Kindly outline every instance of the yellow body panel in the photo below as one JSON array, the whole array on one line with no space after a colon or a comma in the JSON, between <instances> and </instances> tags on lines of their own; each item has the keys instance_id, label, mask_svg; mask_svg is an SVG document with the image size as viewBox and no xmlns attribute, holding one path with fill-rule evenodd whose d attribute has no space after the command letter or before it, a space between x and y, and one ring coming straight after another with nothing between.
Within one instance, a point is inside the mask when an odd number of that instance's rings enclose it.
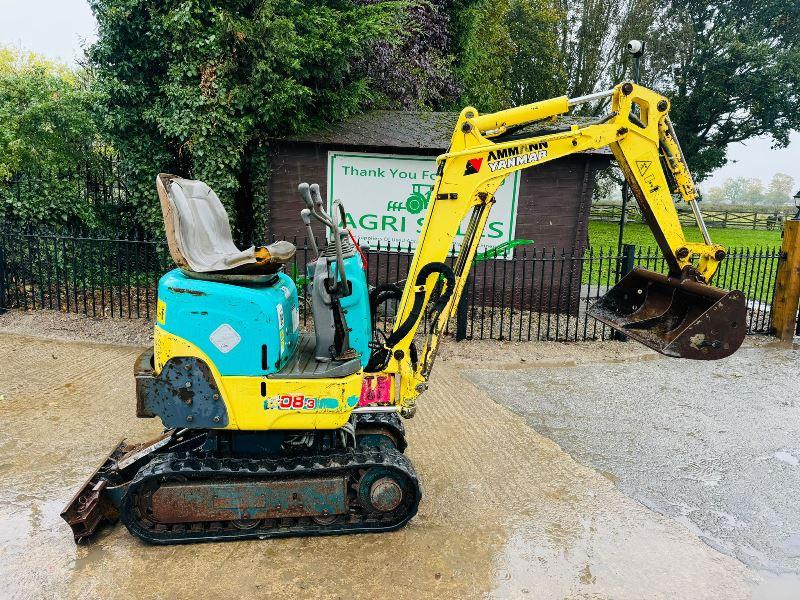
<instances>
[{"instance_id":1,"label":"yellow body panel","mask_svg":"<svg viewBox=\"0 0 800 600\"><path fill-rule=\"evenodd\" d=\"M341 378L313 379L281 379L246 376L222 376L210 358L193 344L156 326L154 336L155 373L159 374L166 361L174 357L193 357L203 360L211 370L222 397L229 419L226 429L241 430L291 430L338 429L347 422L353 409L357 405L361 390L363 376L360 372ZM302 404L303 408L294 408Z\"/></svg>"}]
</instances>

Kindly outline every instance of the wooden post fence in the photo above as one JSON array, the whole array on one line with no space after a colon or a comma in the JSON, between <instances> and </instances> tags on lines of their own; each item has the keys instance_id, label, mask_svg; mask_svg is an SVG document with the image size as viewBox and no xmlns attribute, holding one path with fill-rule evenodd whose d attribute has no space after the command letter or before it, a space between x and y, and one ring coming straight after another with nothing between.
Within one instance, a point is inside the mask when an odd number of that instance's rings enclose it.
<instances>
[{"instance_id":1,"label":"wooden post fence","mask_svg":"<svg viewBox=\"0 0 800 600\"><path fill-rule=\"evenodd\" d=\"M784 341L791 341L796 331L798 308L800 301L800 220L786 220L784 226L782 248L782 258L777 270L775 292L772 307L772 320L775 336Z\"/></svg>"}]
</instances>

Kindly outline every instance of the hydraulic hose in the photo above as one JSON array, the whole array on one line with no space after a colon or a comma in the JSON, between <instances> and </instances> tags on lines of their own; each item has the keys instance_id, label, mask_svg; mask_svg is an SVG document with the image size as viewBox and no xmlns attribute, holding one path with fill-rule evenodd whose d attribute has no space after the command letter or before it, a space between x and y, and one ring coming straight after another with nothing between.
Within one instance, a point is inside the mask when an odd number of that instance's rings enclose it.
<instances>
[{"instance_id":1,"label":"hydraulic hose","mask_svg":"<svg viewBox=\"0 0 800 600\"><path fill-rule=\"evenodd\" d=\"M377 286L369 293L370 311L374 330L377 316L378 307L385 302L392 299L400 300L402 296L402 290L396 285L392 283L385 283Z\"/></svg>"},{"instance_id":2,"label":"hydraulic hose","mask_svg":"<svg viewBox=\"0 0 800 600\"><path fill-rule=\"evenodd\" d=\"M446 280L446 288L436 301L431 310L436 314L440 313L444 308L452 295L455 285L455 276L450 266L441 262L431 262L421 268L415 281L415 285L419 288L424 285L428 277L435 272L444 276ZM385 344L387 348L391 348L401 341L412 329L416 324L423 310L426 295L424 289L418 289L415 293L412 308L408 316L394 332L390 335Z\"/></svg>"},{"instance_id":3,"label":"hydraulic hose","mask_svg":"<svg viewBox=\"0 0 800 600\"><path fill-rule=\"evenodd\" d=\"M369 362L365 368L365 372L376 372L384 369L388 363L392 348L410 332L417 322L424 308L425 290L417 290L415 294L411 312L401 325L390 335L382 346L373 349ZM417 287L424 285L428 277L435 272L444 276L446 281L446 289L435 300L431 311L438 315L444 309L451 297L455 286L455 277L453 271L447 264L439 262L433 262L424 266L419 272L415 281ZM395 297L399 298L403 295L398 288L392 284L385 284L374 289L370 295L370 302L374 321L375 310L383 301ZM410 359L415 370L418 358L416 348L412 342L409 349Z\"/></svg>"}]
</instances>

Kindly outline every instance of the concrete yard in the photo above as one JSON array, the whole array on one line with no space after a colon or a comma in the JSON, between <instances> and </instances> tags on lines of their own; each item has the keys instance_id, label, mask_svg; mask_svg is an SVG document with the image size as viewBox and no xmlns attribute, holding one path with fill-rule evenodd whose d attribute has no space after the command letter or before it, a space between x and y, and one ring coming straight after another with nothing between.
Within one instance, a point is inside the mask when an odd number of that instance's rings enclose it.
<instances>
[{"instance_id":1,"label":"concrete yard","mask_svg":"<svg viewBox=\"0 0 800 600\"><path fill-rule=\"evenodd\" d=\"M386 534L154 547L138 542L118 523L89 545L76 547L58 512L97 463L121 437L141 440L159 433L159 421L135 419L132 368L139 347L50 339L0 332L0 598L182 598L187 597L442 598L798 598L800 520L797 500L800 417L797 351L752 346L730 360L730 368L656 359L628 344L474 344L449 350L436 368L416 417L407 423L410 455L421 478L424 494L419 513L403 530ZM476 368L476 357L502 356L492 370ZM531 366L545 356L546 367Z\"/></svg>"}]
</instances>

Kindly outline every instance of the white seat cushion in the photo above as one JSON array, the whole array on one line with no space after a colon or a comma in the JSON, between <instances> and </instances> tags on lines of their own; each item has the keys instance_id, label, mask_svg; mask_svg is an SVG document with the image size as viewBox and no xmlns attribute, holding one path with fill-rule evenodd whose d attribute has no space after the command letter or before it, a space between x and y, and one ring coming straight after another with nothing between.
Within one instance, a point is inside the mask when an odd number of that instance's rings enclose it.
<instances>
[{"instance_id":1,"label":"white seat cushion","mask_svg":"<svg viewBox=\"0 0 800 600\"><path fill-rule=\"evenodd\" d=\"M202 181L174 178L169 185L169 199L172 215L175 238L180 253L185 259L190 269L197 272L224 271L246 264L255 263L256 259L254 246L241 252L234 244L227 214L220 200L211 188Z\"/></svg>"}]
</instances>

